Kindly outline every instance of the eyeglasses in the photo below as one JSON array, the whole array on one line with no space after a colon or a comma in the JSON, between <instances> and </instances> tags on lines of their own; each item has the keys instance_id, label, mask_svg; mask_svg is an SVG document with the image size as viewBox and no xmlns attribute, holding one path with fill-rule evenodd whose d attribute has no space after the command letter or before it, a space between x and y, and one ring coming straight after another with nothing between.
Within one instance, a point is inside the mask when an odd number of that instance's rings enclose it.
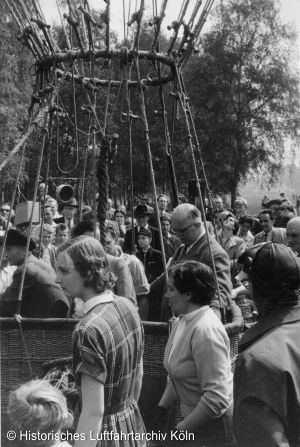
<instances>
[{"instance_id":1,"label":"eyeglasses","mask_svg":"<svg viewBox=\"0 0 300 447\"><path fill-rule=\"evenodd\" d=\"M1 208L1 212L9 212L10 210L11 209Z\"/></svg>"},{"instance_id":2,"label":"eyeglasses","mask_svg":"<svg viewBox=\"0 0 300 447\"><path fill-rule=\"evenodd\" d=\"M186 227L187 228L181 229L177 229L173 228L173 231L177 234L183 234L190 228L195 225L197 225L197 223L193 222L193 223Z\"/></svg>"},{"instance_id":3,"label":"eyeglasses","mask_svg":"<svg viewBox=\"0 0 300 447\"><path fill-rule=\"evenodd\" d=\"M250 283L249 279L244 279L241 281L243 285L246 289L248 289L250 288Z\"/></svg>"}]
</instances>

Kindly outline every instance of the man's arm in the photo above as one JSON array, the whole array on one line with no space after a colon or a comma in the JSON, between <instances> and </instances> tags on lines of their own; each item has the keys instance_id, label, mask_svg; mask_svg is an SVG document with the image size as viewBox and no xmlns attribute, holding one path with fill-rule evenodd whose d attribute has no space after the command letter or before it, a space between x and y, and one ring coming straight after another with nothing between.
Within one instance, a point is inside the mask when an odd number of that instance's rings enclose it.
<instances>
[{"instance_id":1,"label":"man's arm","mask_svg":"<svg viewBox=\"0 0 300 447\"><path fill-rule=\"evenodd\" d=\"M234 432L239 445L245 447L289 447L289 443L285 435L284 426L274 411L257 398L248 398L240 402L235 410L234 421Z\"/></svg>"}]
</instances>

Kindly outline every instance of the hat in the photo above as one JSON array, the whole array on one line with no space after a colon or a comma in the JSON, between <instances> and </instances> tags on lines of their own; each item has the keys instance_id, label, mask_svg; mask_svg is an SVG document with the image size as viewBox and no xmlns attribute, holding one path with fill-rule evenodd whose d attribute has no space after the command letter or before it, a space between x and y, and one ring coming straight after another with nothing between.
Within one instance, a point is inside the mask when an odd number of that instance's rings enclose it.
<instances>
[{"instance_id":1,"label":"hat","mask_svg":"<svg viewBox=\"0 0 300 447\"><path fill-rule=\"evenodd\" d=\"M142 194L138 196L138 199L142 200L146 200L147 201L148 200L148 196L146 194Z\"/></svg>"},{"instance_id":2,"label":"hat","mask_svg":"<svg viewBox=\"0 0 300 447\"><path fill-rule=\"evenodd\" d=\"M145 228L141 228L138 232L138 234L136 235L141 236L139 235L145 236L151 238L152 238L152 234L150 230Z\"/></svg>"},{"instance_id":3,"label":"hat","mask_svg":"<svg viewBox=\"0 0 300 447\"><path fill-rule=\"evenodd\" d=\"M160 219L162 221L166 221L170 222L172 220L170 218L165 215L163 216L161 216Z\"/></svg>"},{"instance_id":4,"label":"hat","mask_svg":"<svg viewBox=\"0 0 300 447\"><path fill-rule=\"evenodd\" d=\"M134 217L143 217L147 215L148 215L152 214L150 213L148 208L147 205L137 205L137 206L134 213Z\"/></svg>"},{"instance_id":5,"label":"hat","mask_svg":"<svg viewBox=\"0 0 300 447\"><path fill-rule=\"evenodd\" d=\"M78 206L76 198L73 197L70 201L63 203L62 202L62 207L69 207L78 208Z\"/></svg>"},{"instance_id":6,"label":"hat","mask_svg":"<svg viewBox=\"0 0 300 447\"><path fill-rule=\"evenodd\" d=\"M254 282L261 281L269 284L272 289L280 287L281 289L286 288L290 290L296 290L300 284L300 258L297 257L290 248L282 244L268 242L266 243L256 244L241 255L238 261L244 266L245 271L247 271Z\"/></svg>"},{"instance_id":7,"label":"hat","mask_svg":"<svg viewBox=\"0 0 300 447\"><path fill-rule=\"evenodd\" d=\"M9 229L7 234L6 245L7 246L19 246L26 247L28 236L18 230L14 229ZM32 238L31 240L30 238L29 249L31 251L33 251L36 247L36 245Z\"/></svg>"}]
</instances>

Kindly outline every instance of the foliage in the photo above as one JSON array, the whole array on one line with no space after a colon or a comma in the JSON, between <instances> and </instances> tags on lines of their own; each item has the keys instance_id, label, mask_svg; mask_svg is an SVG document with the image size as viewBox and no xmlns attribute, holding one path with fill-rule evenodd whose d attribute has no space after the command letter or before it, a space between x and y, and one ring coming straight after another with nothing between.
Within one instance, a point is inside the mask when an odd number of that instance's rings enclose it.
<instances>
[{"instance_id":1,"label":"foliage","mask_svg":"<svg viewBox=\"0 0 300 447\"><path fill-rule=\"evenodd\" d=\"M2 162L20 138L26 126L27 118L27 109L30 101L31 87L31 78L29 74L29 69L34 62L26 50L17 39L17 29L6 10L4 2L0 2L0 96L0 162ZM0 184L0 188L4 195L4 198L8 200L10 196L10 192L14 182L17 167L19 160L19 156L16 156L1 174ZM22 179L26 178L27 173L23 172Z\"/></svg>"},{"instance_id":2,"label":"foliage","mask_svg":"<svg viewBox=\"0 0 300 447\"><path fill-rule=\"evenodd\" d=\"M212 188L217 192L231 192L234 197L239 183L245 179L250 170L255 170L264 167L272 181L281 168L285 142L287 137L296 140L299 121L298 79L295 70L295 33L291 27L281 24L276 0L243 0L231 0L222 4L217 10L213 27L200 41L200 54L192 58L185 73L188 93L193 100L195 119L201 142L205 163Z\"/></svg>"}]
</instances>

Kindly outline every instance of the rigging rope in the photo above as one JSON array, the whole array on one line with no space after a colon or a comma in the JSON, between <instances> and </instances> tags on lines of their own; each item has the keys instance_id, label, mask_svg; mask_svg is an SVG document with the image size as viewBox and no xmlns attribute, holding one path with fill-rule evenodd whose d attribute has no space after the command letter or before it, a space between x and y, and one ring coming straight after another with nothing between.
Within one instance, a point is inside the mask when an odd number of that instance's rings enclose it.
<instances>
[{"instance_id":1,"label":"rigging rope","mask_svg":"<svg viewBox=\"0 0 300 447\"><path fill-rule=\"evenodd\" d=\"M223 305L221 298L219 285L218 283L216 269L209 237L208 227L207 224L203 198L202 195L195 156L195 151L192 139L192 137L187 110L186 100L186 96L183 89L179 72L179 67L176 70L176 76L178 83L178 96L179 100L185 119L186 127L188 135L189 146L192 159L192 164L196 181L196 185L199 198L200 202L200 208L204 225L209 251L210 258L212 263L212 268L216 286L218 298L220 303L220 310L222 315L223 321L225 321L225 317Z\"/></svg>"},{"instance_id":2,"label":"rigging rope","mask_svg":"<svg viewBox=\"0 0 300 447\"><path fill-rule=\"evenodd\" d=\"M157 193L153 166L151 148L150 144L149 129L146 112L144 94L143 85L141 81L140 69L139 64L139 59L138 55L135 59L135 61L137 72L137 76L139 84L139 91L140 95L141 107L142 114L144 127L147 152L148 160L150 169L151 185L152 183L153 194L155 198L155 211L158 217L159 213L157 198ZM166 263L166 259L162 232L160 219L158 218L158 222L159 236L161 248L164 271L166 279L168 278L168 275Z\"/></svg>"}]
</instances>

